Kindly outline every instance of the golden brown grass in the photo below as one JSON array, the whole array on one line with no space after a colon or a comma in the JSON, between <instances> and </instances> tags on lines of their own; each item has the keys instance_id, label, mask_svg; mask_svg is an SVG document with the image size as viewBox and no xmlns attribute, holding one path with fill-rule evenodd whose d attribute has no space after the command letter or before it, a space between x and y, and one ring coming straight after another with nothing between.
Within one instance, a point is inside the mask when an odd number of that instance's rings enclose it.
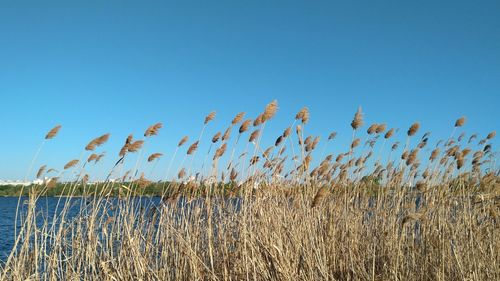
<instances>
[{"instance_id":1,"label":"golden brown grass","mask_svg":"<svg viewBox=\"0 0 500 281\"><path fill-rule=\"evenodd\" d=\"M398 155L399 141L395 139L388 154L374 159L375 150L382 152L386 141L397 137L397 129L388 129L385 123L373 123L362 137L363 116L360 107L352 120L353 138L344 150L326 155L326 142L322 152L317 152L320 136L304 135L304 126L309 120L309 109L303 108L295 117L295 122L263 149L261 145L265 123L277 115L278 104L273 100L256 119L243 121L244 113L239 113L231 122L223 135L219 132L209 139L202 139L204 127L216 116L214 111L205 118L201 136L188 148L175 179L165 183L160 200L135 200L151 183L142 170L139 177L125 173L122 182L105 182L103 192L85 197L77 216L69 216L69 203L63 203L57 216L50 222L40 214L36 204L44 190L53 187L58 178L31 189L25 210L21 214L21 223L15 249L1 267L3 280L327 280L500 280L500 252L498 219L500 192L500 179L491 142L495 135L494 131L475 144L472 135L467 143L453 137L453 133L465 125L465 118L457 119L451 137L429 148L429 132L418 137L420 124L415 122L400 138L406 139L406 144ZM220 142L215 150L207 153L213 161L211 171L192 172L182 166L188 155L194 159L197 148L204 141L210 145ZM232 127L241 123L233 150L234 155L239 137L247 132L254 122L257 127L248 136L255 152L248 152L248 142L237 164L232 163L233 157L225 158ZM130 135L119 153L122 161L126 153L141 150L144 140L134 141ZM65 188L72 191L87 186L88 175L83 180L65 183ZM157 123L146 130L146 137L155 136L160 127ZM101 137L89 142L92 151L104 143ZM187 136L182 138L170 160L169 171L179 147L188 141ZM337 134L331 132L323 137L332 143ZM104 154L94 153L87 157L89 163ZM227 161L227 169L218 170L218 161ZM156 160L163 154L154 152L147 160ZM64 168L76 167L79 160L72 160ZM296 130L298 139L292 141L291 130ZM112 198L110 193L118 190L119 198ZM43 165L37 176L42 175L47 167Z\"/></svg>"}]
</instances>

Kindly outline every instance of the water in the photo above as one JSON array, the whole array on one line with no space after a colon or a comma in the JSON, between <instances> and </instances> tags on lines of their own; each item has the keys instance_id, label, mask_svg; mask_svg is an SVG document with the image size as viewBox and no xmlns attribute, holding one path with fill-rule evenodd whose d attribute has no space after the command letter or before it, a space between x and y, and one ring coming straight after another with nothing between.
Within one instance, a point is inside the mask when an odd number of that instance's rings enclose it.
<instances>
[{"instance_id":1,"label":"water","mask_svg":"<svg viewBox=\"0 0 500 281\"><path fill-rule=\"evenodd\" d=\"M16 209L19 197L0 197L0 264L6 261L15 243L15 234L14 230L15 226ZM42 197L36 202L37 220L38 227L42 226L44 221L52 222L53 217L57 212L58 216L62 210L64 205L67 203L71 206L66 214L67 221L80 214L80 207L88 203L93 199L81 198L76 198ZM136 197L131 199L134 207L139 211L148 212L150 208L157 208L161 203L161 197ZM183 209L190 208L203 205L203 200L186 201L182 196L174 207L181 214ZM234 198L230 199L222 199L236 207L233 211L238 211L241 203L241 199ZM106 199L108 208L106 208L109 215L111 215L110 206L119 204L120 200L115 197L110 199ZM25 212L27 207L25 203L28 198L22 196L20 208L21 212ZM225 210L220 210L215 206L213 206L212 213L223 212ZM18 219L17 229L19 233L20 224Z\"/></svg>"},{"instance_id":2,"label":"water","mask_svg":"<svg viewBox=\"0 0 500 281\"><path fill-rule=\"evenodd\" d=\"M4 261L10 252L13 246L14 240L14 224L16 209L18 198L10 197L0 197L0 261Z\"/></svg>"},{"instance_id":3,"label":"water","mask_svg":"<svg viewBox=\"0 0 500 281\"><path fill-rule=\"evenodd\" d=\"M17 197L0 197L0 262L5 262L9 255L15 243L15 231L14 233L15 226L16 210L19 198ZM59 205L57 213L60 213L64 205L68 199L67 198L49 197L42 197L37 202L36 209L39 215L37 221L38 228L43 224L43 220L47 218L51 221L56 211L56 207L59 200ZM69 210L68 215L69 218L73 217L78 214L80 204L81 200L86 200L79 198L72 198L71 201L72 206ZM20 201L20 213L26 213L26 207L27 197L22 197ZM17 229L19 233L20 225L20 220L18 217Z\"/></svg>"},{"instance_id":4,"label":"water","mask_svg":"<svg viewBox=\"0 0 500 281\"><path fill-rule=\"evenodd\" d=\"M17 197L0 197L0 263L5 262L9 255L15 243L15 225L16 209L19 198ZM70 207L67 213L67 218L70 219L79 214L81 202L83 205L90 199L82 198L71 198L73 199L54 197L42 197L37 201L36 208L38 214L37 221L38 227L42 226L44 220L48 219L51 223L57 208L57 214L60 214L66 201L70 200ZM144 197L135 199L142 204L137 204L137 206L156 206L160 201L159 197ZM20 208L21 212L26 212L26 203L27 197L22 197ZM108 200L111 205L117 204L118 199ZM17 228L19 233L20 226L19 218L18 221ZM59 201L59 206L57 206Z\"/></svg>"}]
</instances>

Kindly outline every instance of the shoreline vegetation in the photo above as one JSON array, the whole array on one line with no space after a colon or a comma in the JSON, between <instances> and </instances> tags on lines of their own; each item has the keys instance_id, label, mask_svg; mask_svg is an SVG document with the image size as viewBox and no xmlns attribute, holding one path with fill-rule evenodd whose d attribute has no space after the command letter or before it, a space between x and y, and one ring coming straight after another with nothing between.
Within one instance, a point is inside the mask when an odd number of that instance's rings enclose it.
<instances>
[{"instance_id":1,"label":"shoreline vegetation","mask_svg":"<svg viewBox=\"0 0 500 281\"><path fill-rule=\"evenodd\" d=\"M210 138L204 136L216 114L212 111L204 119L199 136L193 140L186 136L181 138L170 160L169 170L176 170L176 177L167 182L152 182L143 175L148 173L138 159L133 170L121 173L123 164L133 152L142 155L144 142L153 140L163 126L160 122L149 127L141 138L127 137L109 174L120 172L120 181L91 185L85 166L95 164L105 155L96 151L111 137L107 133L91 140L85 148L85 158L71 160L59 171L43 166L38 169L36 178L53 175L41 184L18 188L0 187L0 194L22 194L28 196L19 199L14 247L7 260L0 263L1 280L500 280L499 210L500 200L500 172L496 165L497 155L492 146L496 133L480 136L464 132L465 116L457 119L447 140L432 140L431 132L421 133L419 122L412 123L407 130L391 128L385 123L374 123L367 127L360 107L351 122L352 138L350 146L328 155L337 133L327 131L323 137L306 134L310 110L302 108L273 143L265 144L262 139L266 125L274 118L279 106L275 100L266 106L261 114L252 119L245 119L245 112L238 113L228 125ZM87 195L89 199L79 201L78 214L69 216L70 200L62 200L51 220L36 206L40 197L57 195L72 197ZM62 126L57 126L48 132L32 162L29 174L43 145L57 136ZM157 204L142 203L132 198L151 195L162 197ZM192 171L192 164L201 158L210 171ZM62 172L72 170L77 177L72 181L59 182ZM208 153L195 158L201 142L211 143ZM160 151L142 160L152 162L164 156ZM236 151L240 142L246 142L244 151ZM237 205L227 198L239 198Z\"/></svg>"},{"instance_id":2,"label":"shoreline vegetation","mask_svg":"<svg viewBox=\"0 0 500 281\"><path fill-rule=\"evenodd\" d=\"M66 187L67 186L74 185L74 183L69 182L67 183L58 183L53 187L49 189L45 189L39 196L44 197L60 197L64 196L81 197L89 197L97 194L101 194L108 184L102 183L88 185L80 184L75 185L74 190ZM0 197L15 197L24 196L26 197L35 192L36 189L40 189L40 185L33 184L25 187L22 190L20 186L10 185L0 185ZM160 183L152 183L139 190L136 190L135 196L162 196L164 188L167 186L173 186L178 184L171 182L162 182ZM130 186L131 182L123 182L121 183L115 183L108 192L106 196L118 197L124 193L125 187Z\"/></svg>"}]
</instances>

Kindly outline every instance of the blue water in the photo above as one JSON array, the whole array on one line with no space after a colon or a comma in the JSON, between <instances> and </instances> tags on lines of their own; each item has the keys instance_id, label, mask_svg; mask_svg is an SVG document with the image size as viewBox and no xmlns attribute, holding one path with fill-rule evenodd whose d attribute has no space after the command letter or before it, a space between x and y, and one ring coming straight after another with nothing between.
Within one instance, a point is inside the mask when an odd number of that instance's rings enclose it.
<instances>
[{"instance_id":1,"label":"blue water","mask_svg":"<svg viewBox=\"0 0 500 281\"><path fill-rule=\"evenodd\" d=\"M9 254L13 246L14 240L14 230L16 209L18 201L18 198L10 197L0 197L0 261L4 261Z\"/></svg>"},{"instance_id":2,"label":"blue water","mask_svg":"<svg viewBox=\"0 0 500 281\"><path fill-rule=\"evenodd\" d=\"M42 226L44 221L52 222L55 214L59 215L62 210L64 205L67 203L71 206L66 214L66 219L71 219L80 214L82 205L83 209L92 207L91 203L92 199L84 198L72 198L72 199L53 197L42 197L36 202L37 222L38 227ZM15 225L16 209L19 198L15 197L0 197L0 264L6 261L15 243ZM162 206L160 197L137 197L132 199L134 208L139 212L143 212L146 214L153 208L157 208ZM196 200L187 202L182 196L175 205L169 205L169 208L175 208L181 214L183 209L203 205L203 200ZM113 215L111 209L118 209L109 207L126 202L115 198L106 199L107 203L106 211L108 215ZM233 198L226 201L228 199L221 199L236 207L233 211L238 211L241 203L241 199ZM22 197L20 203L20 214L25 213L27 208L26 203L28 198ZM221 210L214 205L211 211L215 213L224 213L228 210ZM17 226L19 232L20 227L19 218Z\"/></svg>"},{"instance_id":3,"label":"blue water","mask_svg":"<svg viewBox=\"0 0 500 281\"><path fill-rule=\"evenodd\" d=\"M16 208L18 204L19 197L0 197L0 263L5 262L11 251L15 242L15 228ZM70 207L67 213L67 218L69 219L73 218L79 214L81 205L84 205L88 203L90 199L82 198L72 198L72 199L53 197L42 197L36 202L37 219L37 223L39 227L43 225L44 220L51 222L55 213L60 214L67 200L71 207ZM144 197L136 199L140 204L137 206L148 207L159 205L160 197ZM20 203L20 215L26 212L27 197L22 197ZM109 204L114 205L119 201L116 199L109 200ZM17 228L18 232L20 228L20 219L18 218Z\"/></svg>"}]
</instances>

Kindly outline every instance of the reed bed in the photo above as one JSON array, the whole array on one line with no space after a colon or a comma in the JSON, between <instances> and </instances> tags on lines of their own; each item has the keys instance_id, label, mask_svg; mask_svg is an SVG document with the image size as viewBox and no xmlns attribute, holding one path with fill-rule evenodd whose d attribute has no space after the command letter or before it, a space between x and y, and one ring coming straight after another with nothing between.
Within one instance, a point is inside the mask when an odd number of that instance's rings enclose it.
<instances>
[{"instance_id":1,"label":"reed bed","mask_svg":"<svg viewBox=\"0 0 500 281\"><path fill-rule=\"evenodd\" d=\"M370 124L365 132L362 108L357 110L352 121L352 142L344 152L326 155L337 133L328 133L322 146L319 136L306 136L309 109L304 107L268 148L262 142L266 123L273 119L278 109L277 101L272 101L256 119L245 119L242 111L223 129L205 140L204 133L216 115L214 111L205 117L199 136L182 138L169 162L166 180L154 183L145 176L151 167L137 162L133 171L121 172L129 153L143 153L143 145L159 133L162 123L147 128L143 139L135 140L131 134L119 151L117 160L109 173L122 173L121 181L106 180L98 191L89 187L85 167L105 156L92 152L108 140L109 134L93 139L85 148L91 155L70 161L61 169L77 169L77 178L69 182L59 183L70 197L78 190L89 191L81 201L64 200L58 207L59 211L50 219L37 209L37 201L58 182L60 174L54 175L45 183L32 187L23 208L19 207L19 231L16 235L16 244L9 258L1 264L1 280L500 280L500 249L498 219L500 192L499 170L495 167L496 155L492 148L493 132L481 139L476 135L454 135L467 121L462 117L455 122L450 137L431 146L429 133L420 134L420 123L416 122L404 130L389 129L386 124ZM198 146L202 142L210 143L208 154L202 155L204 171L192 171ZM135 200L152 184L161 184L160 200ZM50 130L44 141L53 141L61 126ZM145 161L154 162L165 154L153 151ZM36 177L48 174L47 166L41 166ZM247 141L243 151L237 151L237 143ZM78 212L72 216L69 211L76 205ZM402 153L397 153L401 140L404 144ZM168 174L179 164L174 176ZM230 157L222 159L223 154L230 152Z\"/></svg>"}]
</instances>

